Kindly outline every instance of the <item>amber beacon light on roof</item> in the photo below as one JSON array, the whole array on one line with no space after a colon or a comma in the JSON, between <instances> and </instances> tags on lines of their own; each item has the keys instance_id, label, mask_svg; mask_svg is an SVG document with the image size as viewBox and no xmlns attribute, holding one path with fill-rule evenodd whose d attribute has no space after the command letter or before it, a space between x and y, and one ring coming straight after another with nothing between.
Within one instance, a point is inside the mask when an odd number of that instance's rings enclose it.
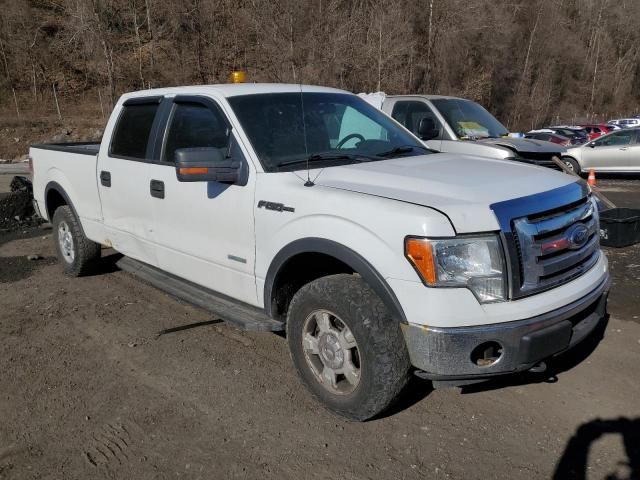
<instances>
[{"instance_id":1,"label":"amber beacon light on roof","mask_svg":"<svg viewBox=\"0 0 640 480\"><path fill-rule=\"evenodd\" d=\"M244 71L239 70L237 71L232 71L230 75L230 83L245 83L246 81L246 72Z\"/></svg>"}]
</instances>

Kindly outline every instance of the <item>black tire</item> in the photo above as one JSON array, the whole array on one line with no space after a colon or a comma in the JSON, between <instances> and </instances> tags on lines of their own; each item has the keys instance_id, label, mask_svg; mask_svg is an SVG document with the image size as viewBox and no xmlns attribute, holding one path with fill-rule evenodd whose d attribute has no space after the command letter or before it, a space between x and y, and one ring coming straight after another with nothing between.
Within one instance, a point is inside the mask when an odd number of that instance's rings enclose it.
<instances>
[{"instance_id":1,"label":"black tire","mask_svg":"<svg viewBox=\"0 0 640 480\"><path fill-rule=\"evenodd\" d=\"M341 274L320 278L302 287L293 298L287 315L287 338L293 363L303 383L315 398L328 409L351 420L364 421L377 415L393 404L409 380L411 364L399 323L394 320L381 300L359 276ZM312 368L302 343L309 317L313 318L313 313L321 310L326 310L335 314L332 321L339 321L347 327L355 340L357 351L351 358L357 358L359 366L358 383L352 392L338 394L333 392L323 385Z\"/></svg>"},{"instance_id":2,"label":"black tire","mask_svg":"<svg viewBox=\"0 0 640 480\"><path fill-rule=\"evenodd\" d=\"M101 255L101 245L88 239L84 234L79 221L69 206L65 205L57 208L53 216L52 224L53 228L53 238L58 258L66 275L74 277L81 276L91 272ZM68 251L64 252L60 239L67 231L70 235L68 238L72 244L73 252L71 257Z\"/></svg>"},{"instance_id":3,"label":"black tire","mask_svg":"<svg viewBox=\"0 0 640 480\"><path fill-rule=\"evenodd\" d=\"M561 160L565 165L577 175L581 175L581 168L578 162L574 159L570 157L562 157Z\"/></svg>"}]
</instances>

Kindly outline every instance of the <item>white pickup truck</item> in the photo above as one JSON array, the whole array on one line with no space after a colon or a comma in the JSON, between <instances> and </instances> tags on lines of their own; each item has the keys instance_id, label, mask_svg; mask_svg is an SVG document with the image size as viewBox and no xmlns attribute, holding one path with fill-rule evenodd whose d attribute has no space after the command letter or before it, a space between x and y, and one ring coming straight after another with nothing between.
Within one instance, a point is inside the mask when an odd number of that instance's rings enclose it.
<instances>
[{"instance_id":1,"label":"white pickup truck","mask_svg":"<svg viewBox=\"0 0 640 480\"><path fill-rule=\"evenodd\" d=\"M157 89L125 94L118 102L106 126L102 144L34 145L31 149L35 203L42 216L52 222L55 244L65 273L79 276L95 266L103 245L125 254L120 265L159 288L193 303L244 329L285 331L294 365L308 390L328 408L351 419L365 420L380 413L398 396L413 372L440 385L463 385L503 374L544 369L547 361L598 331L604 321L609 280L607 261L599 246L597 210L587 185L575 177L516 162L431 152L410 132L354 94L323 87L268 84L242 84Z\"/></svg>"},{"instance_id":2,"label":"white pickup truck","mask_svg":"<svg viewBox=\"0 0 640 480\"><path fill-rule=\"evenodd\" d=\"M387 95L382 92L359 95L368 102L387 113L421 139L426 146L440 152L464 154L525 162L558 170L563 169L560 165L565 148L550 142L526 138L514 138L510 136L508 130L490 113L479 104L467 99L449 96L433 95Z\"/></svg>"}]
</instances>

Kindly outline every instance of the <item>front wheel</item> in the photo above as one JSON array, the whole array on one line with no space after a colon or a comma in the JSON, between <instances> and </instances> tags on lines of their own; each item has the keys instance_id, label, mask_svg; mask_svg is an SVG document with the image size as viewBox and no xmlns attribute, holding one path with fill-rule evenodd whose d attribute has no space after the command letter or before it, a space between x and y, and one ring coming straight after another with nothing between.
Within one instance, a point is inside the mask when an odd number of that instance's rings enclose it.
<instances>
[{"instance_id":1,"label":"front wheel","mask_svg":"<svg viewBox=\"0 0 640 480\"><path fill-rule=\"evenodd\" d=\"M349 419L362 421L375 416L390 406L399 395L409 379L410 362L402 333L397 322L392 319L384 304L359 276L342 274L320 278L302 287L296 294L291 303L287 320L287 337L292 359L300 378L312 395L330 410Z\"/></svg>"},{"instance_id":2,"label":"front wheel","mask_svg":"<svg viewBox=\"0 0 640 480\"><path fill-rule=\"evenodd\" d=\"M580 175L581 173L581 168L577 161L574 159L570 157L562 157L561 160L570 171L576 175Z\"/></svg>"}]
</instances>

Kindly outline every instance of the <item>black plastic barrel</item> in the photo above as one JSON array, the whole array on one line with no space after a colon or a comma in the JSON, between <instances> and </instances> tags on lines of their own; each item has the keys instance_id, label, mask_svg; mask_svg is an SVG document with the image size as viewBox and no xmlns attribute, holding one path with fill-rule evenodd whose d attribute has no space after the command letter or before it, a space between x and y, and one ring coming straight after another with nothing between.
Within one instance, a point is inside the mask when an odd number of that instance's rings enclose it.
<instances>
[{"instance_id":1,"label":"black plastic barrel","mask_svg":"<svg viewBox=\"0 0 640 480\"><path fill-rule=\"evenodd\" d=\"M640 209L624 208L615 208L606 210L600 212L600 234L601 244L605 246L616 247L622 247L631 245L640 242Z\"/></svg>"}]
</instances>

